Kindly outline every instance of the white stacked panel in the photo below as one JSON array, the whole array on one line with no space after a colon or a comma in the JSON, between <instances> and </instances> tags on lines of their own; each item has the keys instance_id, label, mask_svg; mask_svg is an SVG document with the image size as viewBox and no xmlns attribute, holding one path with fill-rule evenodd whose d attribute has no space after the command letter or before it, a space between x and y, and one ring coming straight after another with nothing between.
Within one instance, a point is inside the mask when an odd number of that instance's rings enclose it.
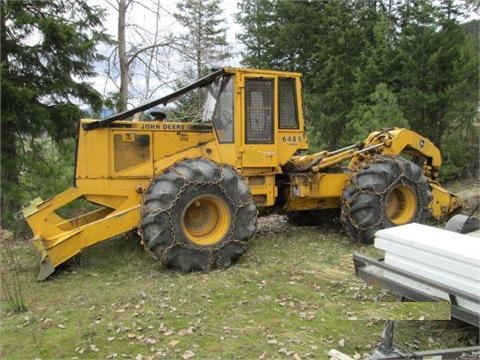
<instances>
[{"instance_id":1,"label":"white stacked panel","mask_svg":"<svg viewBox=\"0 0 480 360\"><path fill-rule=\"evenodd\" d=\"M385 251L385 263L425 278L430 279L452 288L460 290L480 300L480 239L473 237L419 224L409 224L379 231L376 234L375 247ZM447 293L395 274L386 272L385 277L430 295L449 300ZM480 314L480 304L458 297L459 305Z\"/></svg>"}]
</instances>

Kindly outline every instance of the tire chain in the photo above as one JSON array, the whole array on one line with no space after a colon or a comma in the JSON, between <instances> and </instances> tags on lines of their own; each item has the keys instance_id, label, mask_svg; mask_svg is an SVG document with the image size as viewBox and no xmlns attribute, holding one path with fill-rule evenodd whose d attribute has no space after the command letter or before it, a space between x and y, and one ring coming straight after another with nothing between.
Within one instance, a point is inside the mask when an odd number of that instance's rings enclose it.
<instances>
[{"instance_id":1,"label":"tire chain","mask_svg":"<svg viewBox=\"0 0 480 360\"><path fill-rule=\"evenodd\" d=\"M237 243L248 248L248 243L234 238L234 232L238 210L249 205L254 200L250 199L237 206L222 185L225 175L222 168L230 167L232 171L244 181L246 182L245 178L238 173L234 168L226 164L220 164L212 160L208 160L215 164L220 168L221 176L217 181L193 181L188 179L174 168L185 160L200 160L205 158L193 158L191 159L184 159L175 163L157 176L156 178L169 170L173 171L183 179L184 183L178 192L168 208L156 209L150 210L142 214L143 217L162 212L167 212L170 226L170 232L173 239L172 243L164 249L160 257L149 249L147 243L144 238L143 232L138 227L137 232L141 238L141 243L148 254L165 265L165 259L170 250L177 246L193 250L204 252L209 252L207 270L213 269L213 253L221 249L230 243ZM220 246L215 246L207 248L197 246L180 241L176 238L171 213L172 209L180 198L185 189L191 185L198 185L202 186L209 185L217 185L228 200L234 210L231 224L232 224L229 235L226 241L222 241ZM147 191L144 191L142 198L142 203L144 204ZM217 258L217 268L222 268L223 266ZM255 216L255 228L257 222L258 210ZM153 179L152 184L156 181Z\"/></svg>"},{"instance_id":2,"label":"tire chain","mask_svg":"<svg viewBox=\"0 0 480 360\"><path fill-rule=\"evenodd\" d=\"M395 187L402 182L402 179L405 174L405 163L398 159L404 159L399 156L391 155L380 155L374 157L367 161L361 163L349 177L349 184L353 185L356 189L356 195L360 192L381 197L387 194ZM387 159L395 163L396 163L400 171L395 180L382 191L367 190L360 187L357 181L357 175L360 170L367 168L371 165ZM360 226L354 221L349 222L360 232L370 230L382 225L382 216L380 216L377 222L367 225L369 226L363 227ZM345 206L348 210L348 214L350 214L350 203L342 197L341 201L342 207ZM404 176L411 182L418 185L422 182L423 178L420 176L418 182L408 176ZM347 217L344 211L342 209L340 218L343 223L347 223ZM353 239L355 236L346 225L345 229L349 237ZM420 186L416 186L415 190L418 200L422 196L419 191ZM384 214L384 202L380 201L380 214Z\"/></svg>"}]
</instances>

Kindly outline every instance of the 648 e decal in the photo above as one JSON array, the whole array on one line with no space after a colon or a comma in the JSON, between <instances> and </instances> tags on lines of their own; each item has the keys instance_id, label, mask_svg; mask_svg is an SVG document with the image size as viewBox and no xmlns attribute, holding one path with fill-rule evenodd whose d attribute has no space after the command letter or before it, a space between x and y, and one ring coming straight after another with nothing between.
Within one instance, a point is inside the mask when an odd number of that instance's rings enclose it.
<instances>
[{"instance_id":1,"label":"648 e decal","mask_svg":"<svg viewBox=\"0 0 480 360\"><path fill-rule=\"evenodd\" d=\"M283 136L282 138L282 142L288 143L291 144L296 144L299 142L303 141L303 136L289 135L287 136Z\"/></svg>"}]
</instances>

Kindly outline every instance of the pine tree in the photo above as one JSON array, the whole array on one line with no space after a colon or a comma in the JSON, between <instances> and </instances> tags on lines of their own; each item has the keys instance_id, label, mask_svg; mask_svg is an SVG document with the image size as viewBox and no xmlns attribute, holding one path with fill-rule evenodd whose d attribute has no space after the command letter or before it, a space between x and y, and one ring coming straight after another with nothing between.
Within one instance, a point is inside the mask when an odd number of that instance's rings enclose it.
<instances>
[{"instance_id":1,"label":"pine tree","mask_svg":"<svg viewBox=\"0 0 480 360\"><path fill-rule=\"evenodd\" d=\"M13 212L19 209L21 200L18 189L21 161L19 157L19 148L22 138L34 139L42 135L48 135L59 141L74 134L76 128L75 124L82 114L77 104L81 102L89 103L97 110L101 105L101 95L85 80L94 75L92 63L100 58L96 51L96 45L103 41L109 41L102 30L102 11L97 7L90 7L86 1L42 0L9 1L1 0L0 6L1 46L1 156L2 163L1 194L2 227Z\"/></svg>"},{"instance_id":2,"label":"pine tree","mask_svg":"<svg viewBox=\"0 0 480 360\"><path fill-rule=\"evenodd\" d=\"M368 96L367 103L358 104L354 107L349 115L350 120L346 127L345 136L345 143L351 143L363 140L367 134L371 132L394 127L409 127L408 121L404 117L395 95L392 91L390 91L385 83L381 83L376 86L375 91Z\"/></svg>"},{"instance_id":3,"label":"pine tree","mask_svg":"<svg viewBox=\"0 0 480 360\"><path fill-rule=\"evenodd\" d=\"M390 42L389 25L386 14L377 14L377 18L365 30L367 40L358 59L358 65L354 70L353 97L352 107L348 117L349 121L343 136L343 143L348 144L354 141L359 141L372 131L394 126L404 127L409 124L404 118L396 97L392 90L395 85L393 68L394 48Z\"/></svg>"},{"instance_id":4,"label":"pine tree","mask_svg":"<svg viewBox=\"0 0 480 360\"><path fill-rule=\"evenodd\" d=\"M416 8L411 21L406 26L399 39L397 60L398 72L398 78L400 82L399 101L404 109L404 113L415 130L430 138L438 146L442 147L442 138L460 122L471 122L476 112L476 105L478 101L478 56L475 52L473 43L465 31L456 20L448 18L430 4L425 3Z\"/></svg>"},{"instance_id":5,"label":"pine tree","mask_svg":"<svg viewBox=\"0 0 480 360\"><path fill-rule=\"evenodd\" d=\"M229 48L226 39L226 27L220 0L183 0L177 3L177 11L175 15L176 20L182 25L185 31L179 38L182 55L189 67L190 74L199 79L208 70L208 66L216 65L225 60L230 56Z\"/></svg>"},{"instance_id":6,"label":"pine tree","mask_svg":"<svg viewBox=\"0 0 480 360\"><path fill-rule=\"evenodd\" d=\"M322 12L321 25L318 31L318 38L316 42L315 50L310 56L311 69L306 74L309 78L307 99L311 109L311 120L314 127L321 135L324 145L331 149L341 145L345 127L348 121L348 117L354 102L354 89L356 69L361 65L361 54L367 43L366 32L362 26L365 10L362 3L336 2L328 2Z\"/></svg>"},{"instance_id":7,"label":"pine tree","mask_svg":"<svg viewBox=\"0 0 480 360\"><path fill-rule=\"evenodd\" d=\"M247 66L255 68L265 68L270 66L267 60L273 58L268 55L276 29L274 18L274 12L275 2L270 0L243 0L238 3L238 11L235 15L236 21L243 27L243 31L236 36L245 45L246 49L242 54L243 58L242 63Z\"/></svg>"},{"instance_id":8,"label":"pine tree","mask_svg":"<svg viewBox=\"0 0 480 360\"><path fill-rule=\"evenodd\" d=\"M181 51L181 55L184 60L184 80L177 81L177 86L181 87L186 84L207 74L210 68L215 66L222 65L225 60L231 55L229 49L226 39L226 33L225 20L220 0L182 0L177 3L177 11L174 16L181 26L182 25L184 31L178 38L179 47ZM175 116L186 121L198 121L201 117L202 107L206 96L204 89L197 89L193 95L188 95L178 101Z\"/></svg>"}]
</instances>

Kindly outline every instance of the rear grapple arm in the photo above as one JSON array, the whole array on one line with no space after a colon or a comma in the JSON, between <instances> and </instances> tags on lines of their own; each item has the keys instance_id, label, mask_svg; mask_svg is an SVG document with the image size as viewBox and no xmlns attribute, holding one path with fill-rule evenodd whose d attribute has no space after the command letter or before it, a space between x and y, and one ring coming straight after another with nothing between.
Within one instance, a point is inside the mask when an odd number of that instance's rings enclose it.
<instances>
[{"instance_id":1,"label":"rear grapple arm","mask_svg":"<svg viewBox=\"0 0 480 360\"><path fill-rule=\"evenodd\" d=\"M332 152L324 151L315 154L302 156L295 156L287 163L285 168L292 174L298 173L321 174L348 161L348 171L353 171L363 162L371 160L377 155L406 156L412 158L422 169L429 182L433 197L431 204L431 212L433 217L438 220L447 218L459 212L463 206L460 199L442 187L438 182L439 171L441 164L441 154L439 149L428 139L411 130L400 128L395 128L371 133L365 140ZM316 197L322 197L319 193ZM345 181L349 180L345 176Z\"/></svg>"}]
</instances>

